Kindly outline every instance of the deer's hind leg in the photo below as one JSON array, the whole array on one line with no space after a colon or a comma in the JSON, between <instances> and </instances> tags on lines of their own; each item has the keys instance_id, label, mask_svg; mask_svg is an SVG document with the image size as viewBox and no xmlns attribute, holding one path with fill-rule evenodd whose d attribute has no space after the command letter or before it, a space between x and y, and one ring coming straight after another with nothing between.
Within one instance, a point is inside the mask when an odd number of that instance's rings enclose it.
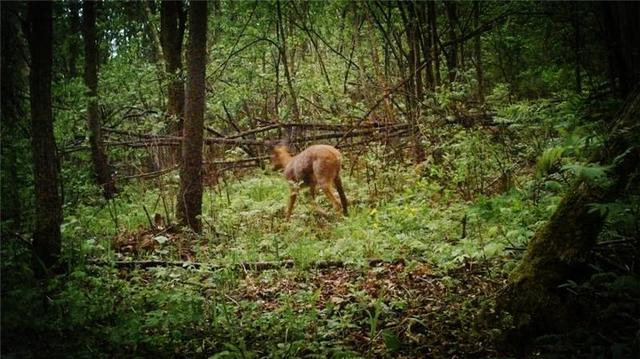
<instances>
[{"instance_id":1,"label":"deer's hind leg","mask_svg":"<svg viewBox=\"0 0 640 359\"><path fill-rule=\"evenodd\" d=\"M319 207L315 199L316 192L316 188L313 184L309 186L310 204L312 210L322 216L327 216L327 213Z\"/></svg>"},{"instance_id":2,"label":"deer's hind leg","mask_svg":"<svg viewBox=\"0 0 640 359\"><path fill-rule=\"evenodd\" d=\"M322 187L322 188L326 196L332 204L338 213L339 214L341 214L342 209L340 203L335 196L333 192L333 189L331 184L327 184L323 186Z\"/></svg>"}]
</instances>

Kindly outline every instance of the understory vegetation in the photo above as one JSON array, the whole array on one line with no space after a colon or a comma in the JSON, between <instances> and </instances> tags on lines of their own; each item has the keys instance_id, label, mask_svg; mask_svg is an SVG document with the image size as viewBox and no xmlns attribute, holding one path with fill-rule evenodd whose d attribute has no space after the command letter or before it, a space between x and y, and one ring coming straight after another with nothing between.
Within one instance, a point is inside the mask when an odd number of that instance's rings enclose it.
<instances>
[{"instance_id":1,"label":"understory vegetation","mask_svg":"<svg viewBox=\"0 0 640 359\"><path fill-rule=\"evenodd\" d=\"M231 173L204 192L203 233L177 232L164 224L176 189L176 177L129 182L115 200L109 202L91 195L97 189L87 185L77 204L67 210L62 229L68 274L35 289L24 289L24 282L32 282L26 246L21 242L3 245L3 270L13 275L3 277L3 329L10 340L6 345L28 342L44 350L85 355L173 354L181 356L212 355L216 357L365 356L449 356L459 352L480 356L499 356L493 343L509 324L495 314L492 301L535 231L553 212L567 186L575 176L588 176L594 180L605 178L605 170L586 162L585 155L600 143L597 125L582 126L570 123L582 104L574 98L517 103L499 110L501 142L493 142L494 131L451 126L440 165L430 160L418 166L393 159L383 147L371 147L366 155L346 160L343 178L350 201L350 217L338 218L333 212L320 214L310 208L310 197L303 198L289 223L281 220L288 189L281 175L267 168ZM631 316L640 285L637 279L598 267L590 280L580 284L569 282L563 287L582 301L603 295L620 297ZM542 338L543 347L552 352L605 353L615 350L631 353L631 338L619 337L613 344L604 339L583 342L578 332L578 339L561 337ZM620 238L637 219L633 214L638 209L636 201L607 204L613 214L603 238ZM168 265L137 270L109 265L129 261L160 261ZM293 261L293 268L252 269L251 264ZM619 261L623 253L603 249L600 255ZM517 131L535 116L537 126ZM621 319L620 331L634 323ZM325 198L318 200L320 207L331 208ZM509 172L509 184L497 174ZM605 307L596 317L606 314L614 309ZM543 123L553 114L555 123Z\"/></svg>"},{"instance_id":2,"label":"understory vegetation","mask_svg":"<svg viewBox=\"0 0 640 359\"><path fill-rule=\"evenodd\" d=\"M186 19L181 17L179 68L171 70L163 14L166 2L105 2L98 5L96 85L79 75L89 61L80 49L87 36L85 2L55 2L51 93L55 155L61 208L60 247L54 266L34 259L39 209L37 161L30 120L29 61L5 50L12 45L28 54L28 36L19 24L28 19L26 3L2 4L3 37L1 315L3 357L79 357L335 358L588 357L627 358L640 354L640 251L640 196L637 167L633 167L621 194L587 206L604 221L596 242L552 290L569 305L574 322L529 332L525 345L511 333L520 320L495 304L535 237L577 186L603 192L613 185L617 164L638 154L637 116L624 152L609 163L600 158L625 101L615 93L624 83L605 62L608 50L595 30L599 26L596 7L571 3L348 2L210 1L205 20L204 109L202 177L201 231L185 223L179 214L183 190L189 111L175 110L171 86L189 90ZM316 142L334 145L342 152L341 180L349 203L349 216L338 215L326 197L302 191L290 220L284 218L291 185L269 162L270 146L286 139L293 154ZM103 150L109 181L100 183L95 148ZM195 1L177 2L183 17ZM566 57L575 44L577 57Z\"/></svg>"}]
</instances>

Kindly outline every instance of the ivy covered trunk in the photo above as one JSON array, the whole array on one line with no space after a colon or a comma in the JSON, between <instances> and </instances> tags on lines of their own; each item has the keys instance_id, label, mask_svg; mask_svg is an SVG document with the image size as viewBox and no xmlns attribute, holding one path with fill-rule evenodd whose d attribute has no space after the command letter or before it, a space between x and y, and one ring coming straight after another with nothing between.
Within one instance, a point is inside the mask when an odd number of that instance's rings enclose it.
<instances>
[{"instance_id":1,"label":"ivy covered trunk","mask_svg":"<svg viewBox=\"0 0 640 359\"><path fill-rule=\"evenodd\" d=\"M637 185L638 167L640 160L640 153L633 143L637 144L638 128L640 112L640 91L636 90L627 100L623 109L619 114L608 141L600 152L594 157L594 162L611 166L609 177L610 182L605 185L598 185L586 179L578 180L562 201L549 221L535 233L521 262L511 275L507 286L499 296L497 302L499 310L511 314L513 321L513 329L506 335L509 345L520 347L537 334L562 329L571 323L577 313L563 295L567 292L557 287L568 280L578 278L603 226L605 218L591 205L613 201L630 186Z\"/></svg>"},{"instance_id":2,"label":"ivy covered trunk","mask_svg":"<svg viewBox=\"0 0 640 359\"><path fill-rule=\"evenodd\" d=\"M205 100L204 102L205 88L206 42L207 20L207 2L191 2L189 12L189 34L187 64L187 78L184 127L183 131L182 160L180 171L180 186L177 201L177 217L180 223L189 227L196 232L200 232L201 228L200 219L203 187L202 182L203 135Z\"/></svg>"},{"instance_id":3,"label":"ivy covered trunk","mask_svg":"<svg viewBox=\"0 0 640 359\"><path fill-rule=\"evenodd\" d=\"M62 221L62 207L59 193L58 164L55 141L53 131L53 121L51 91L53 38L52 13L52 2L29 2L28 7L28 13L30 29L29 43L31 58L30 87L32 149L34 169L35 209L33 243L33 264L36 274L43 276L47 268L51 268L56 262L61 250L61 238L60 225Z\"/></svg>"}]
</instances>

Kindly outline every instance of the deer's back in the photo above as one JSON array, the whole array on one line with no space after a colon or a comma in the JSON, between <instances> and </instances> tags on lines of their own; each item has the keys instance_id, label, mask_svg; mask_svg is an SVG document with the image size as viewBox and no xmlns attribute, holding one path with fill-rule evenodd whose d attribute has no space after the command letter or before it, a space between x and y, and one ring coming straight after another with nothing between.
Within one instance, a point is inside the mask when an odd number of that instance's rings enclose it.
<instances>
[{"instance_id":1,"label":"deer's back","mask_svg":"<svg viewBox=\"0 0 640 359\"><path fill-rule=\"evenodd\" d=\"M341 159L341 154L337 149L329 145L312 145L297 155L293 157L292 161L288 164L284 171L285 177L289 180L297 182L302 181L307 185L314 184L321 184L333 181L340 171Z\"/></svg>"}]
</instances>

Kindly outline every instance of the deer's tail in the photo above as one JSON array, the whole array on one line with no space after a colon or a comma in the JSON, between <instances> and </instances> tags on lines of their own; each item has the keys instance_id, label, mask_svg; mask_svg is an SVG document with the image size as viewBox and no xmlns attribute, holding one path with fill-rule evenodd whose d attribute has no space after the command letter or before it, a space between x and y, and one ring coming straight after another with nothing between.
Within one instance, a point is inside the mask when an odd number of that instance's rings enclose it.
<instances>
[{"instance_id":1,"label":"deer's tail","mask_svg":"<svg viewBox=\"0 0 640 359\"><path fill-rule=\"evenodd\" d=\"M343 210L343 214L346 216L348 215L348 211L347 210L348 204L347 199L344 192L341 180L340 175L338 174L335 179L335 184L337 191L339 195Z\"/></svg>"}]
</instances>

